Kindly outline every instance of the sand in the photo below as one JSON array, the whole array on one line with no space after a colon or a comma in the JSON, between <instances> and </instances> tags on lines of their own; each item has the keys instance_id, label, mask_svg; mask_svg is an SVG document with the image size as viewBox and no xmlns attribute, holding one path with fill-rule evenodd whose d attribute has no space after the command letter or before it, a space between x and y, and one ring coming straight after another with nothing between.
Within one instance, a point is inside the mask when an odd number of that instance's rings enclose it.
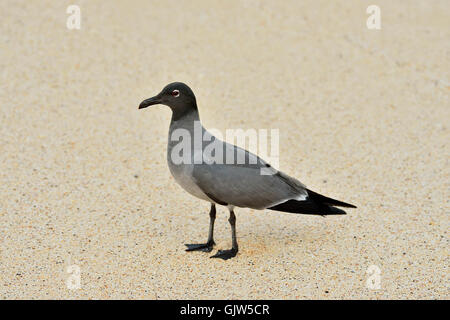
<instances>
[{"instance_id":1,"label":"sand","mask_svg":"<svg viewBox=\"0 0 450 320\"><path fill-rule=\"evenodd\" d=\"M0 1L0 82L0 298L5 299L214 299L356 299L449 299L449 231L450 9L449 1L375 1L381 8L381 30L366 29L366 7L374 1L159 1L75 1L81 7L81 30L67 30L67 1ZM185 253L184 244L207 240L209 204L188 195L173 181L166 164L166 142L171 110L163 106L137 111L138 104L172 81L184 81L195 90L203 124L208 128L280 129L280 169L295 177L317 192L356 204L358 209L348 210L348 216L322 217L243 209L236 209L240 253L229 261L209 259L210 253ZM216 223L216 249L227 249L231 243L227 209L220 206ZM380 270L379 290L367 285L369 270ZM80 286L67 286L77 273L67 273L74 264L80 271Z\"/></svg>"}]
</instances>

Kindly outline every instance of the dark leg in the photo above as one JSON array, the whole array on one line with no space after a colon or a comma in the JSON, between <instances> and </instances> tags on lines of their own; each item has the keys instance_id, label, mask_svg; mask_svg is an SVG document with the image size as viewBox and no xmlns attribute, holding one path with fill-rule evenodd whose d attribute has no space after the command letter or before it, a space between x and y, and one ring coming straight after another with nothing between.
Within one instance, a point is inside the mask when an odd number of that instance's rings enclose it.
<instances>
[{"instance_id":1,"label":"dark leg","mask_svg":"<svg viewBox=\"0 0 450 320\"><path fill-rule=\"evenodd\" d=\"M214 203L212 203L209 215L210 215L210 220L209 233L207 243L203 244L185 244L187 247L186 251L197 251L210 252L215 244L213 238L214 224L216 216L216 208Z\"/></svg>"},{"instance_id":2,"label":"dark leg","mask_svg":"<svg viewBox=\"0 0 450 320\"><path fill-rule=\"evenodd\" d=\"M230 222L232 237L232 248L229 250L220 250L214 255L210 257L213 258L220 258L224 260L227 260L235 256L237 256L236 255L238 251L238 247L236 233L236 218L233 210L231 207L230 211L229 224Z\"/></svg>"}]
</instances>

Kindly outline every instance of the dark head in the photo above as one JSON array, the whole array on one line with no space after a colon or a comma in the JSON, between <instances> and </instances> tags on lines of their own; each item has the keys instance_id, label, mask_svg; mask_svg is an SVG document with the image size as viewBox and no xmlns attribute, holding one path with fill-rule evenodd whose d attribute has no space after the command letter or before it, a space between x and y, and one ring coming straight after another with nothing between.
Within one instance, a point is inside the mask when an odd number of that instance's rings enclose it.
<instances>
[{"instance_id":1,"label":"dark head","mask_svg":"<svg viewBox=\"0 0 450 320\"><path fill-rule=\"evenodd\" d=\"M193 92L186 84L179 82L173 82L164 87L162 91L157 95L151 98L145 100L139 105L139 109L147 108L152 105L161 104L169 106L173 111L187 111L187 109L197 109L196 101L195 96Z\"/></svg>"}]
</instances>

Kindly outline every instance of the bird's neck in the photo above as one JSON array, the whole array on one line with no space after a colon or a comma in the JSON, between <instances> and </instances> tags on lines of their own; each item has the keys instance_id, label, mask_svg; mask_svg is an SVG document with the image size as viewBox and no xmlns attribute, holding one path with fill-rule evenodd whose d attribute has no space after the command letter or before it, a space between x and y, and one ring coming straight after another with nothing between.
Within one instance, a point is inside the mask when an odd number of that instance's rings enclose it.
<instances>
[{"instance_id":1,"label":"bird's neck","mask_svg":"<svg viewBox=\"0 0 450 320\"><path fill-rule=\"evenodd\" d=\"M197 106L195 101L193 101L193 102L186 105L180 106L171 107L172 111L172 121L185 120L199 121L199 115Z\"/></svg>"},{"instance_id":2,"label":"bird's neck","mask_svg":"<svg viewBox=\"0 0 450 320\"><path fill-rule=\"evenodd\" d=\"M172 117L170 124L169 133L170 137L175 130L180 129L187 130L190 134L194 134L195 128L199 126L202 128L200 121L199 113L197 108L190 108L182 111L180 110L173 110Z\"/></svg>"},{"instance_id":3,"label":"bird's neck","mask_svg":"<svg viewBox=\"0 0 450 320\"><path fill-rule=\"evenodd\" d=\"M197 121L200 121L199 113L197 107L195 106L196 107L191 107L183 109L172 109L172 115L171 124L175 122L181 122L185 123Z\"/></svg>"},{"instance_id":4,"label":"bird's neck","mask_svg":"<svg viewBox=\"0 0 450 320\"><path fill-rule=\"evenodd\" d=\"M200 122L199 114L197 109L190 109L190 110L180 115L180 113L173 112L171 121L169 129L168 144L167 154L169 163L171 163L171 158L170 158L172 149L181 142L188 143L185 147L191 150L191 155L194 156L194 150L197 145L194 140L199 138L201 143L205 130ZM200 147L202 145L200 142Z\"/></svg>"}]
</instances>

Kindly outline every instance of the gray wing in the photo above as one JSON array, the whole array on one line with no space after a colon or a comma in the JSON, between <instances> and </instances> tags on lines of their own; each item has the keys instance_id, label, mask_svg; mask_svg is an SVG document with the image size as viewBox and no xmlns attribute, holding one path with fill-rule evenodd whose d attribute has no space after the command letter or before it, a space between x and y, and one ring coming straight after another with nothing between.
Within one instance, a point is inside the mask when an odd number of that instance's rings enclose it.
<instances>
[{"instance_id":1,"label":"gray wing","mask_svg":"<svg viewBox=\"0 0 450 320\"><path fill-rule=\"evenodd\" d=\"M220 204L227 204L239 207L247 207L257 209L263 209L273 206L291 199L301 200L305 200L307 196L306 187L299 181L273 168L263 160L257 156L239 147L217 140L224 145L224 153L231 152L235 152L235 160L240 156L246 159L245 163L226 163L226 154L223 155L223 162L217 161L209 164L205 163L199 164L195 164L192 173L194 180L198 187L211 199ZM249 159L253 160L249 164Z\"/></svg>"}]
</instances>

